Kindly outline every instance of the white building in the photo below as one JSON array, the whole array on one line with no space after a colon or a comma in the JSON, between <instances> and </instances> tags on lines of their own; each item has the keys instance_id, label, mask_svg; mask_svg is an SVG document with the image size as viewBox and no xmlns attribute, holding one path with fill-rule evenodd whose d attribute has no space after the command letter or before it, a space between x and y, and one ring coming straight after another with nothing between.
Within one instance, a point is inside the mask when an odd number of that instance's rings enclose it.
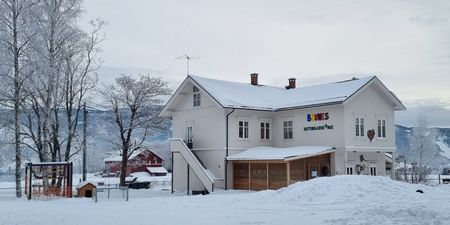
<instances>
[{"instance_id":1,"label":"white building","mask_svg":"<svg viewBox=\"0 0 450 225\"><path fill-rule=\"evenodd\" d=\"M249 189L256 190L281 188L297 181L306 180L319 176L327 176L345 174L355 174L393 176L392 156L395 151L394 111L406 109L399 99L375 76L359 78L319 85L296 88L295 79L290 79L287 87L277 87L258 84L258 74L251 74L251 83L241 83L211 79L195 76L188 76L167 103L160 115L172 119L173 138L171 142L171 149L173 156L173 191L190 193L201 191L213 192L215 188Z\"/></svg>"}]
</instances>

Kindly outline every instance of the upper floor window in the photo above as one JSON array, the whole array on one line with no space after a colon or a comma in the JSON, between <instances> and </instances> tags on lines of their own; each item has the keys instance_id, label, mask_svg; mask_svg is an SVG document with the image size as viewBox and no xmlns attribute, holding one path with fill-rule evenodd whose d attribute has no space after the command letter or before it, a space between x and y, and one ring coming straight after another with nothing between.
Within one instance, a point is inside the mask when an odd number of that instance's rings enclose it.
<instances>
[{"instance_id":1,"label":"upper floor window","mask_svg":"<svg viewBox=\"0 0 450 225\"><path fill-rule=\"evenodd\" d=\"M364 118L355 118L355 135L358 137L363 137L364 135Z\"/></svg>"},{"instance_id":2,"label":"upper floor window","mask_svg":"<svg viewBox=\"0 0 450 225\"><path fill-rule=\"evenodd\" d=\"M242 120L238 121L238 137L241 139L248 139L249 135L249 122L247 121Z\"/></svg>"},{"instance_id":3,"label":"upper floor window","mask_svg":"<svg viewBox=\"0 0 450 225\"><path fill-rule=\"evenodd\" d=\"M200 106L200 93L199 89L195 86L193 86L193 105L194 107L199 106Z\"/></svg>"},{"instance_id":4,"label":"upper floor window","mask_svg":"<svg viewBox=\"0 0 450 225\"><path fill-rule=\"evenodd\" d=\"M293 122L291 121L283 121L283 135L284 139L293 139Z\"/></svg>"},{"instance_id":5,"label":"upper floor window","mask_svg":"<svg viewBox=\"0 0 450 225\"><path fill-rule=\"evenodd\" d=\"M261 122L260 125L260 136L261 140L270 140L270 123L268 122Z\"/></svg>"},{"instance_id":6,"label":"upper floor window","mask_svg":"<svg viewBox=\"0 0 450 225\"><path fill-rule=\"evenodd\" d=\"M377 137L380 138L386 138L386 120L382 119L378 119L380 120L377 120Z\"/></svg>"}]
</instances>

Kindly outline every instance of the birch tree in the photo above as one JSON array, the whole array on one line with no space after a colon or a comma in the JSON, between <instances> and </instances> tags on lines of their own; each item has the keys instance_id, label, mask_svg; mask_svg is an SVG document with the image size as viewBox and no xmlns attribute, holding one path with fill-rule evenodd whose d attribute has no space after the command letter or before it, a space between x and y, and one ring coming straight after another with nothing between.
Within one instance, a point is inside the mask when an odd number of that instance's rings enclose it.
<instances>
[{"instance_id":1,"label":"birch tree","mask_svg":"<svg viewBox=\"0 0 450 225\"><path fill-rule=\"evenodd\" d=\"M2 103L14 109L14 124L13 128L14 132L15 159L16 163L15 169L16 183L16 197L20 198L22 195L20 179L21 179L21 146L20 123L20 113L22 98L22 89L25 78L32 72L27 71L27 56L26 54L29 49L30 40L34 37L30 30L32 20L29 16L36 2L31 0L0 0L0 11L1 43L4 47L6 56L3 64L2 81L10 85L3 94L2 99Z\"/></svg>"},{"instance_id":2,"label":"birch tree","mask_svg":"<svg viewBox=\"0 0 450 225\"><path fill-rule=\"evenodd\" d=\"M117 138L110 141L117 146L121 153L122 159L120 181L121 186L125 185L126 170L129 157L136 151L142 147L142 145L149 133L149 129L157 126L163 121L157 117L158 113L155 109L156 105L162 103L162 97L172 94L168 87L168 83L160 78L147 75L140 75L137 79L130 76L123 75L117 78L115 84L106 87L101 91L105 104L112 112L114 122L116 126L116 130L112 131L116 134ZM136 131L139 129L144 130L138 135Z\"/></svg>"},{"instance_id":3,"label":"birch tree","mask_svg":"<svg viewBox=\"0 0 450 225\"><path fill-rule=\"evenodd\" d=\"M74 151L73 144L79 131L78 126L82 104L86 99L88 92L95 87L97 80L95 72L101 64L101 60L98 55L101 50L98 45L104 38L101 31L107 23L99 19L91 21L91 30L85 31L79 28L78 22L82 15L82 0L41 0L33 14L37 21L36 31L37 37L33 43L34 61L38 72L30 80L27 86L28 96L25 108L27 119L24 125L25 129L25 135L31 142L25 142L31 149L37 152L41 161L68 161L79 151Z\"/></svg>"}]
</instances>

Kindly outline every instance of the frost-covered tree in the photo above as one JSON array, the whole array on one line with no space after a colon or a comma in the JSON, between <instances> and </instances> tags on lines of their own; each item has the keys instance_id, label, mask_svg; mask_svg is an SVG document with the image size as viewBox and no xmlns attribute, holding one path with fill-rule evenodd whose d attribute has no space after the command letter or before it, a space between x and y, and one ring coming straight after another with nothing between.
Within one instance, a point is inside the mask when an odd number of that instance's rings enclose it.
<instances>
[{"instance_id":1,"label":"frost-covered tree","mask_svg":"<svg viewBox=\"0 0 450 225\"><path fill-rule=\"evenodd\" d=\"M426 118L422 116L418 118L418 126L411 129L411 132L408 138L409 140L409 150L407 154L401 155L397 158L397 163L402 166L397 170L398 179L413 183L418 183L425 182L428 176L431 172L431 168L435 162L433 161L438 153L438 150L434 140L435 140L435 135L434 130L429 128Z\"/></svg>"},{"instance_id":2,"label":"frost-covered tree","mask_svg":"<svg viewBox=\"0 0 450 225\"><path fill-rule=\"evenodd\" d=\"M116 134L111 141L117 148L120 152L122 157L120 183L121 187L125 185L126 170L129 157L137 150L141 148L148 134L149 130L161 124L162 120L156 117L159 112L155 110L155 105L163 102L162 97L172 94L168 87L168 83L160 78L147 75L140 75L137 79L130 76L123 75L117 78L115 84L107 86L101 91L106 106L112 111L113 115L112 119L116 125L117 130L111 131ZM144 131L139 134L135 131L139 129Z\"/></svg>"},{"instance_id":3,"label":"frost-covered tree","mask_svg":"<svg viewBox=\"0 0 450 225\"><path fill-rule=\"evenodd\" d=\"M21 105L23 96L22 89L27 76L31 73L27 67L28 56L27 53L29 49L30 42L33 38L32 27L34 22L30 16L33 9L36 4L37 0L0 0L0 36L1 54L5 54L1 63L1 75L3 88L2 89L1 103L6 106L14 110L13 128L14 132L15 159L16 165L16 195L19 199L22 195L20 184L21 174L21 138L20 123Z\"/></svg>"},{"instance_id":4,"label":"frost-covered tree","mask_svg":"<svg viewBox=\"0 0 450 225\"><path fill-rule=\"evenodd\" d=\"M98 56L100 49L98 45L104 39L100 31L105 25L104 21L98 19L91 22L92 27L91 31L83 31L78 24L83 12L82 0L40 0L36 6L36 10L33 11L33 18L37 21L34 27L36 35L32 43L33 61L36 71L26 84L27 98L24 107L27 118L24 124L24 133L27 140L26 145L37 152L41 161L69 161L74 155L78 153L80 148L73 148L74 143L78 143L79 124L81 117L81 106L87 99L88 92L94 88L97 82L95 72L102 62Z\"/></svg>"},{"instance_id":5,"label":"frost-covered tree","mask_svg":"<svg viewBox=\"0 0 450 225\"><path fill-rule=\"evenodd\" d=\"M412 151L408 158L411 163L412 167L411 182L416 183L424 182L429 174L431 173L431 167L434 159L438 151L434 140L435 138L435 134L432 129L429 128L425 117L420 117L418 121L419 126L412 129L412 133L410 139L410 147Z\"/></svg>"}]
</instances>

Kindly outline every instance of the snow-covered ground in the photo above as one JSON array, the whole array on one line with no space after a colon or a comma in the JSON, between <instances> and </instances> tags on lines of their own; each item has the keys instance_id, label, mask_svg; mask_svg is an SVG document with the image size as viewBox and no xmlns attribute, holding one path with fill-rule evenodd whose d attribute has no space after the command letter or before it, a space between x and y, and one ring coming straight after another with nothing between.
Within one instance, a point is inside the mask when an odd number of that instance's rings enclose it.
<instances>
[{"instance_id":1,"label":"snow-covered ground","mask_svg":"<svg viewBox=\"0 0 450 225\"><path fill-rule=\"evenodd\" d=\"M130 201L126 202L121 198L107 200L103 199L96 203L89 199L73 199L39 200L27 201L23 199L16 200L12 198L0 199L0 224L4 225L19 224L23 225L40 224L52 225L61 224L74 225L105 224L109 225L130 224L136 225L145 224L297 224L449 224L450 218L450 185L430 186L414 185L398 182L385 177L357 176L336 176L332 177L317 178L306 182L298 183L277 191L263 191L259 192L239 191L220 191L204 196L189 196L171 195L167 192L154 189L136 191L150 194L131 195ZM423 190L424 194L416 193L417 189Z\"/></svg>"}]
</instances>

